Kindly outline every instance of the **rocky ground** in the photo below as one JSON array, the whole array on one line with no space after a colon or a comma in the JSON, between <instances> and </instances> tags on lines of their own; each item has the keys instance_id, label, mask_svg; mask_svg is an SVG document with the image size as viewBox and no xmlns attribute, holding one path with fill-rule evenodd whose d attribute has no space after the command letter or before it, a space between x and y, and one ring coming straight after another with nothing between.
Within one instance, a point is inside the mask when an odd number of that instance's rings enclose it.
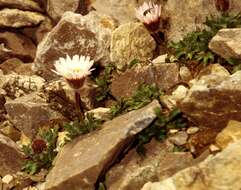
<instances>
[{"instance_id":1,"label":"rocky ground","mask_svg":"<svg viewBox=\"0 0 241 190\"><path fill-rule=\"evenodd\" d=\"M241 33L241 0L175 0L152 1L162 5L161 21L158 30L153 33L142 23L135 18L135 9L145 1L125 0L0 0L0 190L166 190L241 190ZM90 56L95 62L95 69L85 82L80 94L85 109L85 120L80 120L76 110L74 93L65 80L52 72L56 60L67 56L81 55Z\"/></svg>"}]
</instances>

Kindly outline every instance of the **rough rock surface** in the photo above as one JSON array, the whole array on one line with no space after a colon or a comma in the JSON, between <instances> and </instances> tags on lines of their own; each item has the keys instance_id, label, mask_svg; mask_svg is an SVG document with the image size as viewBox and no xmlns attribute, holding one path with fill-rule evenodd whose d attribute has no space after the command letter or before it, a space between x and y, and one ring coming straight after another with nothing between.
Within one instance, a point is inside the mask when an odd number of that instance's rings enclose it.
<instances>
[{"instance_id":1,"label":"rough rock surface","mask_svg":"<svg viewBox=\"0 0 241 190\"><path fill-rule=\"evenodd\" d=\"M33 75L31 76L24 75L20 75L13 73L15 74L1 75L0 76L0 89L3 89L5 92L5 96L10 98L13 99L39 90L43 87L45 80L42 78L38 76Z\"/></svg>"},{"instance_id":2,"label":"rough rock surface","mask_svg":"<svg viewBox=\"0 0 241 190\"><path fill-rule=\"evenodd\" d=\"M25 62L30 62L34 60L36 49L36 47L32 41L28 38L23 35L11 32L4 32L0 33L0 41L1 39L0 46L0 62L4 61L10 58L14 58L15 57L20 59Z\"/></svg>"},{"instance_id":3,"label":"rough rock surface","mask_svg":"<svg viewBox=\"0 0 241 190\"><path fill-rule=\"evenodd\" d=\"M111 60L116 64L118 68L122 68L131 62L132 60L137 59L142 61L146 61L148 58L152 59L154 54L154 51L156 47L156 44L154 40L148 31L144 26L142 23L135 23L131 22L131 23L124 24L120 26L112 33L111 46Z\"/></svg>"},{"instance_id":4,"label":"rough rock surface","mask_svg":"<svg viewBox=\"0 0 241 190\"><path fill-rule=\"evenodd\" d=\"M168 63L166 64L150 64L145 66L141 65L136 67L132 69L129 69L123 73L120 74L115 76L114 77L112 81L111 87L111 91L112 95L118 99L124 98L125 97L129 97L133 95L139 85L143 83L148 84L156 84L160 89L167 90L172 87L179 82L179 72L178 65L174 63Z\"/></svg>"},{"instance_id":5,"label":"rough rock surface","mask_svg":"<svg viewBox=\"0 0 241 190\"><path fill-rule=\"evenodd\" d=\"M241 141L236 142L230 145L223 151L217 155L208 157L207 159L196 166L191 167L183 170L179 172L173 176L161 182L153 183L147 183L141 190L202 190L206 189L211 190L237 190L241 188L241 180L240 182L241 174L241 170L240 166L241 158Z\"/></svg>"},{"instance_id":6,"label":"rough rock surface","mask_svg":"<svg viewBox=\"0 0 241 190\"><path fill-rule=\"evenodd\" d=\"M49 104L45 102L45 100L38 96L38 95L34 93L26 96L21 97L14 100L8 101L5 103L5 107L7 111L9 118L9 120L13 123L16 128L23 132L26 136L31 137L32 137L37 133L39 128L44 127L49 127L55 124L59 121L64 121L65 119L60 113L56 112L52 109L50 108Z\"/></svg>"},{"instance_id":7,"label":"rough rock surface","mask_svg":"<svg viewBox=\"0 0 241 190\"><path fill-rule=\"evenodd\" d=\"M222 130L217 136L215 141L218 146L223 149L229 145L230 144L235 142L239 140L241 140L241 122L236 121L232 120L228 123L227 127Z\"/></svg>"},{"instance_id":8,"label":"rough rock surface","mask_svg":"<svg viewBox=\"0 0 241 190\"><path fill-rule=\"evenodd\" d=\"M241 112L240 114L241 106L241 71L239 71L229 76L212 74L204 76L192 82L192 86L189 91L186 97L180 102L179 107L196 125L208 127L214 129L222 130L227 124L230 119L241 121Z\"/></svg>"},{"instance_id":9,"label":"rough rock surface","mask_svg":"<svg viewBox=\"0 0 241 190\"><path fill-rule=\"evenodd\" d=\"M89 14L84 16L70 12L65 13L60 21L57 25L44 39L39 45L37 51L35 62L35 69L38 73L43 75L47 79L51 79L58 76L53 74L50 69L53 69L53 63L60 57L66 57L67 54L72 57L74 55L82 55L89 56L96 61L99 61L104 64L110 62L109 54L110 54L109 50L111 37L111 32L114 28L114 21L110 18L103 15L99 15L97 12L93 11ZM71 33L73 35L68 35Z\"/></svg>"},{"instance_id":10,"label":"rough rock surface","mask_svg":"<svg viewBox=\"0 0 241 190\"><path fill-rule=\"evenodd\" d=\"M21 169L24 159L24 157L16 143L9 138L5 136L0 133L0 175L2 176L6 176L4 175L15 173Z\"/></svg>"},{"instance_id":11,"label":"rough rock surface","mask_svg":"<svg viewBox=\"0 0 241 190\"><path fill-rule=\"evenodd\" d=\"M10 9L6 8L1 10L0 11L0 28L8 27L17 28L23 27L34 26L38 25L39 23L45 19L45 16L36 12L24 11L16 9Z\"/></svg>"},{"instance_id":12,"label":"rough rock surface","mask_svg":"<svg viewBox=\"0 0 241 190\"><path fill-rule=\"evenodd\" d=\"M32 66L32 64L25 64L20 60L17 58L12 58L10 59L9 59L0 64L0 68L3 72L4 75L10 74L14 74L14 73L18 74L27 75L32 75L34 74L31 68Z\"/></svg>"},{"instance_id":13,"label":"rough rock surface","mask_svg":"<svg viewBox=\"0 0 241 190\"><path fill-rule=\"evenodd\" d=\"M167 142L161 143L153 140L152 142L145 146L146 152L145 157L139 156L135 149L130 151L121 162L109 170L106 175L106 179L105 183L108 190L136 190L141 189L142 186L149 181L157 181L166 179L174 174L178 171L187 167L192 163L193 159L191 154L187 152L173 152L173 145Z\"/></svg>"},{"instance_id":14,"label":"rough rock surface","mask_svg":"<svg viewBox=\"0 0 241 190\"><path fill-rule=\"evenodd\" d=\"M212 39L209 43L209 47L212 51L216 53L222 57L227 59L232 58L241 59L241 28L236 28L234 29L223 29L218 32Z\"/></svg>"},{"instance_id":15,"label":"rough rock surface","mask_svg":"<svg viewBox=\"0 0 241 190\"><path fill-rule=\"evenodd\" d=\"M0 0L0 8L15 8L23 10L36 11L42 12L43 11L38 3L32 0Z\"/></svg>"},{"instance_id":16,"label":"rough rock surface","mask_svg":"<svg viewBox=\"0 0 241 190\"><path fill-rule=\"evenodd\" d=\"M80 3L82 1L78 0L70 0L66 1L60 0L48 0L47 5L47 12L50 17L57 22L61 18L64 13L68 11L75 12L78 10L79 6L81 6Z\"/></svg>"},{"instance_id":17,"label":"rough rock surface","mask_svg":"<svg viewBox=\"0 0 241 190\"><path fill-rule=\"evenodd\" d=\"M153 101L153 102L141 109L127 113L103 124L102 129L85 136L81 136L65 146L59 154L52 169L47 177L45 188L47 190L61 190L68 189L75 190L79 189L88 190L93 190L98 176L107 169L126 145L133 137L136 134L149 125L154 120L156 116L153 109L160 106L157 100ZM67 163L69 164L62 164Z\"/></svg>"}]
</instances>

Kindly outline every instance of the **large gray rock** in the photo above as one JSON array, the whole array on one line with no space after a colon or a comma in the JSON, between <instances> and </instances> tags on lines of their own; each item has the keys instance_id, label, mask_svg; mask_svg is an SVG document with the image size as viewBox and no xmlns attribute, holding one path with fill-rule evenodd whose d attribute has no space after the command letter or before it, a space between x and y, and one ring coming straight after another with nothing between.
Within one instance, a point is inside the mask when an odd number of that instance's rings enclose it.
<instances>
[{"instance_id":1,"label":"large gray rock","mask_svg":"<svg viewBox=\"0 0 241 190\"><path fill-rule=\"evenodd\" d=\"M106 175L106 179L105 184L108 190L136 190L141 189L146 182L151 181L163 180L171 176L180 170L190 166L193 160L192 155L187 152L173 152L173 145L167 142L161 143L153 140L152 142L145 146L146 150L145 158L137 154L136 150L130 151L121 162L109 170Z\"/></svg>"},{"instance_id":2,"label":"large gray rock","mask_svg":"<svg viewBox=\"0 0 241 190\"><path fill-rule=\"evenodd\" d=\"M0 133L0 175L3 176L7 175L8 174L13 174L20 170L23 164L24 160L24 155L21 153L19 148L16 143L9 138L5 136Z\"/></svg>"},{"instance_id":3,"label":"large gray rock","mask_svg":"<svg viewBox=\"0 0 241 190\"><path fill-rule=\"evenodd\" d=\"M241 189L241 180L240 182L241 174L241 164L240 166L241 158L241 141L238 142L230 145L223 151L215 156L211 156L207 158L207 159L196 166L191 167L183 170L179 172L173 176L163 181L154 183L147 183L141 190L205 190L236 190Z\"/></svg>"},{"instance_id":4,"label":"large gray rock","mask_svg":"<svg viewBox=\"0 0 241 190\"><path fill-rule=\"evenodd\" d=\"M156 47L156 42L142 23L135 23L131 22L131 23L124 24L120 26L112 33L111 46L111 60L116 64L118 68L122 68L128 64L134 59L139 59L137 60L145 61L149 58L152 59L154 54L154 51Z\"/></svg>"},{"instance_id":5,"label":"large gray rock","mask_svg":"<svg viewBox=\"0 0 241 190\"><path fill-rule=\"evenodd\" d=\"M45 19L45 18L46 17L41 14L36 12L24 11L17 9L11 9L5 8L1 10L0 11L0 28L10 27L15 28L25 27L34 26L38 25L39 23Z\"/></svg>"},{"instance_id":6,"label":"large gray rock","mask_svg":"<svg viewBox=\"0 0 241 190\"><path fill-rule=\"evenodd\" d=\"M58 112L54 111L44 99L40 97L35 93L33 93L26 96L21 97L14 100L8 101L5 104L6 112L7 110L9 120L13 123L15 127L25 134L26 136L31 137L32 137L37 134L39 128L44 127L50 127L61 121L63 121L66 119Z\"/></svg>"},{"instance_id":7,"label":"large gray rock","mask_svg":"<svg viewBox=\"0 0 241 190\"><path fill-rule=\"evenodd\" d=\"M156 84L158 88L162 89L163 90L168 90L179 82L179 69L177 64L173 63L165 63L161 64L151 64L143 66L144 65L140 65L132 69L129 69L123 73L114 76L112 82L111 87L111 91L112 95L118 99L129 97L131 97L136 91L136 90L140 84L144 83L149 85Z\"/></svg>"},{"instance_id":8,"label":"large gray rock","mask_svg":"<svg viewBox=\"0 0 241 190\"><path fill-rule=\"evenodd\" d=\"M133 138L135 134L136 134L145 128L154 120L156 116L154 112L154 108L160 107L159 103L155 100L150 104L139 110L133 111L105 123L101 129L85 136L76 139L64 147L57 157L53 168L48 175L45 187L46 190L63 190L67 189L76 190L82 189L83 190L93 190L98 177L113 163L118 155Z\"/></svg>"},{"instance_id":9,"label":"large gray rock","mask_svg":"<svg viewBox=\"0 0 241 190\"><path fill-rule=\"evenodd\" d=\"M84 16L70 12L65 13L60 21L57 25L44 39L39 45L37 50L35 62L35 69L38 73L42 75L47 79L51 79L57 76L50 70L53 69L53 63L61 57L66 57L66 55L72 56L76 55L82 55L89 56L96 61L100 61L101 63L105 64L110 62L109 54L110 54L109 50L111 37L111 33L114 28L114 22L111 18L101 15L96 12L92 11L89 15Z\"/></svg>"},{"instance_id":10,"label":"large gray rock","mask_svg":"<svg viewBox=\"0 0 241 190\"><path fill-rule=\"evenodd\" d=\"M0 7L3 8L15 8L23 10L36 11L42 12L43 11L38 3L34 1L30 0L0 0Z\"/></svg>"},{"instance_id":11,"label":"large gray rock","mask_svg":"<svg viewBox=\"0 0 241 190\"><path fill-rule=\"evenodd\" d=\"M192 86L189 91L187 95L179 104L180 109L196 124L200 126L204 126L212 129L216 129L219 131L224 128L230 119L241 121L241 70L231 75L225 75L215 74L205 75L196 80L192 81Z\"/></svg>"},{"instance_id":12,"label":"large gray rock","mask_svg":"<svg viewBox=\"0 0 241 190\"><path fill-rule=\"evenodd\" d=\"M2 42L0 46L0 64L1 62L14 57L18 58L25 62L31 62L34 60L36 51L36 47L32 41L28 38L21 34L19 34L11 32L4 32L0 33L0 38L2 41Z\"/></svg>"},{"instance_id":13,"label":"large gray rock","mask_svg":"<svg viewBox=\"0 0 241 190\"><path fill-rule=\"evenodd\" d=\"M212 51L216 53L222 57L227 59L232 58L241 59L241 28L236 28L234 29L223 29L218 32L212 39L209 43L209 47Z\"/></svg>"}]
</instances>

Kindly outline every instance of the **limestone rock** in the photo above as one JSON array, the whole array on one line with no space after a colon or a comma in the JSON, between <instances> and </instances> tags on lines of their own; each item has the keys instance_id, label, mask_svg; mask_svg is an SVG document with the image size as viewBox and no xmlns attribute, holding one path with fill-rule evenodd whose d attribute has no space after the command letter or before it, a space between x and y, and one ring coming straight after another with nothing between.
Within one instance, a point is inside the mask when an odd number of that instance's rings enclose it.
<instances>
[{"instance_id":1,"label":"limestone rock","mask_svg":"<svg viewBox=\"0 0 241 190\"><path fill-rule=\"evenodd\" d=\"M20 170L24 161L24 157L19 148L11 139L5 136L0 133L0 175L3 176L8 175L6 174L11 174L15 173Z\"/></svg>"},{"instance_id":2,"label":"limestone rock","mask_svg":"<svg viewBox=\"0 0 241 190\"><path fill-rule=\"evenodd\" d=\"M60 0L48 0L47 3L47 12L50 17L57 22L58 21L59 21L63 14L68 11L75 12L77 11L80 5L80 0L70 0L66 1Z\"/></svg>"},{"instance_id":3,"label":"limestone rock","mask_svg":"<svg viewBox=\"0 0 241 190\"><path fill-rule=\"evenodd\" d=\"M170 142L171 142L176 145L179 146L185 145L187 142L188 136L186 132L182 131L179 132L172 136L168 138Z\"/></svg>"},{"instance_id":4,"label":"limestone rock","mask_svg":"<svg viewBox=\"0 0 241 190\"><path fill-rule=\"evenodd\" d=\"M114 21L110 18L100 14L94 11L89 14L84 16L70 12L66 12L63 16L59 23L53 29L41 42L38 47L36 55L35 64L35 69L38 73L43 75L47 79L52 79L58 77L50 70L53 69L53 63L61 57L66 57L66 55L72 56L76 55L82 55L89 56L96 61L100 61L101 63L105 64L110 62L109 53L110 55L109 48L110 46L111 32L114 28Z\"/></svg>"},{"instance_id":5,"label":"limestone rock","mask_svg":"<svg viewBox=\"0 0 241 190\"><path fill-rule=\"evenodd\" d=\"M209 43L209 47L212 51L216 53L222 57L227 59L232 58L241 59L241 28L236 28L234 29L223 29L218 32L212 39Z\"/></svg>"},{"instance_id":6,"label":"limestone rock","mask_svg":"<svg viewBox=\"0 0 241 190\"><path fill-rule=\"evenodd\" d=\"M30 0L0 0L0 7L3 8L14 8L23 10L36 11L42 12L43 11L37 2Z\"/></svg>"},{"instance_id":7,"label":"limestone rock","mask_svg":"<svg viewBox=\"0 0 241 190\"><path fill-rule=\"evenodd\" d=\"M103 124L102 129L82 137L82 136L76 139L64 147L57 157L53 168L48 175L45 188L47 190L61 190L68 189L75 190L79 189L88 190L93 190L97 179L111 164L132 138L136 134L145 128L154 120L156 116L153 109L160 106L156 100L144 107L144 108L127 113Z\"/></svg>"},{"instance_id":8,"label":"limestone rock","mask_svg":"<svg viewBox=\"0 0 241 190\"><path fill-rule=\"evenodd\" d=\"M4 135L8 137L14 141L15 142L19 140L20 140L21 133L15 128L14 127L7 119L5 122L4 120L4 122L0 124L0 132Z\"/></svg>"},{"instance_id":9,"label":"limestone rock","mask_svg":"<svg viewBox=\"0 0 241 190\"><path fill-rule=\"evenodd\" d=\"M111 46L111 60L116 64L118 68L122 68L128 64L134 59L145 61L149 58L152 59L154 54L154 51L156 47L156 44L154 40L142 23L134 23L130 23L124 24L120 26L112 33Z\"/></svg>"},{"instance_id":10,"label":"limestone rock","mask_svg":"<svg viewBox=\"0 0 241 190\"><path fill-rule=\"evenodd\" d=\"M206 189L211 190L232 190L241 188L241 180L240 182L241 174L241 170L240 166L241 158L241 141L237 141L236 143L230 145L223 151L214 156L210 156L204 161L197 165L183 170L179 172L173 176L167 179L160 182L152 183L147 183L141 190L202 190Z\"/></svg>"},{"instance_id":11,"label":"limestone rock","mask_svg":"<svg viewBox=\"0 0 241 190\"><path fill-rule=\"evenodd\" d=\"M192 86L189 91L186 97L180 102L179 106L182 111L197 125L219 130L219 131L223 129L231 119L241 121L241 112L240 114L241 106L241 71L239 71L230 76L226 76L217 74L213 74L207 75L202 77L198 80L193 81Z\"/></svg>"},{"instance_id":12,"label":"limestone rock","mask_svg":"<svg viewBox=\"0 0 241 190\"><path fill-rule=\"evenodd\" d=\"M140 189L146 182L150 181L154 181L163 180L173 175L178 171L187 167L192 163L193 159L191 154L186 152L174 153L173 150L173 145L167 142L161 143L157 142L153 140L153 141L145 146L146 150L146 156L142 157L137 154L136 150L131 150L120 163L111 168L106 175L106 179L105 183L108 190L136 190Z\"/></svg>"},{"instance_id":13,"label":"limestone rock","mask_svg":"<svg viewBox=\"0 0 241 190\"><path fill-rule=\"evenodd\" d=\"M124 98L125 97L129 97L133 95L139 85L143 83L148 84L156 84L159 88L163 90L167 90L172 87L179 82L179 80L178 65L174 63L168 63L164 64L151 64L144 66L138 66L132 69L129 69L123 73L120 74L115 76L114 77L112 81L111 88L112 95L118 99Z\"/></svg>"},{"instance_id":14,"label":"limestone rock","mask_svg":"<svg viewBox=\"0 0 241 190\"><path fill-rule=\"evenodd\" d=\"M26 96L21 97L14 100L8 101L6 102L5 107L7 111L9 118L9 120L13 123L16 128L23 132L26 136L31 137L32 137L37 133L39 128L44 127L50 127L59 122L61 122L65 121L65 119L60 113L55 111L50 107L48 103L46 103L44 99L40 97L35 93L33 93Z\"/></svg>"},{"instance_id":15,"label":"limestone rock","mask_svg":"<svg viewBox=\"0 0 241 190\"><path fill-rule=\"evenodd\" d=\"M111 115L110 108L100 107L99 108L93 109L87 112L88 113L93 114L93 117L100 120L106 121L111 119Z\"/></svg>"},{"instance_id":16,"label":"limestone rock","mask_svg":"<svg viewBox=\"0 0 241 190\"><path fill-rule=\"evenodd\" d=\"M7 60L7 59L15 57L20 59L25 62L30 62L34 60L36 49L36 47L31 40L23 35L11 32L4 32L0 33L0 39L2 39L3 43L1 43L0 48L0 62ZM1 20L1 16L0 18Z\"/></svg>"},{"instance_id":17,"label":"limestone rock","mask_svg":"<svg viewBox=\"0 0 241 190\"><path fill-rule=\"evenodd\" d=\"M39 90L43 87L45 80L42 78L38 76L34 75L30 76L24 75L19 75L14 73L12 74L4 75L0 75L0 89L3 89L5 92L5 97L8 97L12 99L28 94L35 92Z\"/></svg>"},{"instance_id":18,"label":"limestone rock","mask_svg":"<svg viewBox=\"0 0 241 190\"><path fill-rule=\"evenodd\" d=\"M17 28L23 27L34 26L38 25L41 21L42 21L46 18L43 15L36 12L24 11L16 9L11 9L5 8L1 10L0 11L0 28L8 27Z\"/></svg>"},{"instance_id":19,"label":"limestone rock","mask_svg":"<svg viewBox=\"0 0 241 190\"><path fill-rule=\"evenodd\" d=\"M228 145L237 141L241 140L241 122L231 120L228 124L226 128L225 128L217 135L216 139L216 143L219 147L223 149L228 146Z\"/></svg>"}]
</instances>

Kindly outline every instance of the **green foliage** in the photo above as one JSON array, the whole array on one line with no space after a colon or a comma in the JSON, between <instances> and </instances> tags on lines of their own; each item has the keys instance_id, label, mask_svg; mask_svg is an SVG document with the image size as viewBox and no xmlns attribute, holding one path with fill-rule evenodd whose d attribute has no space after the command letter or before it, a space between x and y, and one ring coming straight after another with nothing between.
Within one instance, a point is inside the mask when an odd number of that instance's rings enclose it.
<instances>
[{"instance_id":1,"label":"green foliage","mask_svg":"<svg viewBox=\"0 0 241 190\"><path fill-rule=\"evenodd\" d=\"M66 132L67 130L68 134L68 140L71 140L81 135L86 134L95 130L102 124L102 121L99 120L94 118L93 115L88 113L83 121L75 121L71 123L67 123L63 126Z\"/></svg>"},{"instance_id":2,"label":"green foliage","mask_svg":"<svg viewBox=\"0 0 241 190\"><path fill-rule=\"evenodd\" d=\"M96 99L98 101L102 101L108 98L108 97L112 97L111 93L110 92L109 86L111 82L111 73L116 69L114 65L110 64L106 66L104 71L103 75L95 79L95 81L97 85L99 88L99 90L97 94Z\"/></svg>"},{"instance_id":3,"label":"green foliage","mask_svg":"<svg viewBox=\"0 0 241 190\"><path fill-rule=\"evenodd\" d=\"M99 183L99 185L98 190L106 190L105 185L103 183Z\"/></svg>"},{"instance_id":4,"label":"green foliage","mask_svg":"<svg viewBox=\"0 0 241 190\"><path fill-rule=\"evenodd\" d=\"M41 168L49 169L52 165L52 163L54 159L57 154L56 150L55 152L57 138L58 136L58 128L51 128L53 129L44 130L40 130L39 135L39 136L46 144L46 149L43 150L43 151L36 153L33 148L33 146L34 140L30 145L26 146L23 146L22 149L27 159L23 167L22 166L22 170L30 174L34 174L40 171Z\"/></svg>"},{"instance_id":5,"label":"green foliage","mask_svg":"<svg viewBox=\"0 0 241 190\"><path fill-rule=\"evenodd\" d=\"M128 67L129 69L140 63L140 60L138 59L134 59L129 63Z\"/></svg>"},{"instance_id":6,"label":"green foliage","mask_svg":"<svg viewBox=\"0 0 241 190\"><path fill-rule=\"evenodd\" d=\"M227 63L232 66L233 69L232 70L233 73L239 70L241 70L241 60L239 59L229 58L231 59L227 59Z\"/></svg>"},{"instance_id":7,"label":"green foliage","mask_svg":"<svg viewBox=\"0 0 241 190\"><path fill-rule=\"evenodd\" d=\"M172 42L169 44L169 48L170 48L172 52L169 56L173 55L177 60L184 62L190 61L194 61L205 64L219 62L225 62L221 57L217 55L208 48L208 45L213 36L215 36L218 31L219 30L225 28L234 28L241 27L241 14L234 15L224 14L218 18L207 18L206 22L204 23L207 27L208 28L201 31L195 31L187 34L181 41L177 42ZM239 66L234 69L236 69L241 66Z\"/></svg>"},{"instance_id":8,"label":"green foliage","mask_svg":"<svg viewBox=\"0 0 241 190\"><path fill-rule=\"evenodd\" d=\"M182 117L184 116L183 115L179 109L175 109L171 111L168 115L165 115L160 108L156 109L155 110L155 111L157 118L149 127L145 129L137 135L137 145L136 149L139 154L144 155L145 155L145 151L144 144L148 143L153 137L157 140L162 140L166 139L168 131L171 129L179 129L187 127L186 119Z\"/></svg>"},{"instance_id":9,"label":"green foliage","mask_svg":"<svg viewBox=\"0 0 241 190\"><path fill-rule=\"evenodd\" d=\"M127 99L123 99L119 101L117 101L117 103L111 107L111 111L112 117L115 117L127 111L129 111L139 109L144 106L151 102L152 100L156 99L160 98L159 97L162 93L155 85L151 85L141 84L137 89L135 93L131 98Z\"/></svg>"}]
</instances>

